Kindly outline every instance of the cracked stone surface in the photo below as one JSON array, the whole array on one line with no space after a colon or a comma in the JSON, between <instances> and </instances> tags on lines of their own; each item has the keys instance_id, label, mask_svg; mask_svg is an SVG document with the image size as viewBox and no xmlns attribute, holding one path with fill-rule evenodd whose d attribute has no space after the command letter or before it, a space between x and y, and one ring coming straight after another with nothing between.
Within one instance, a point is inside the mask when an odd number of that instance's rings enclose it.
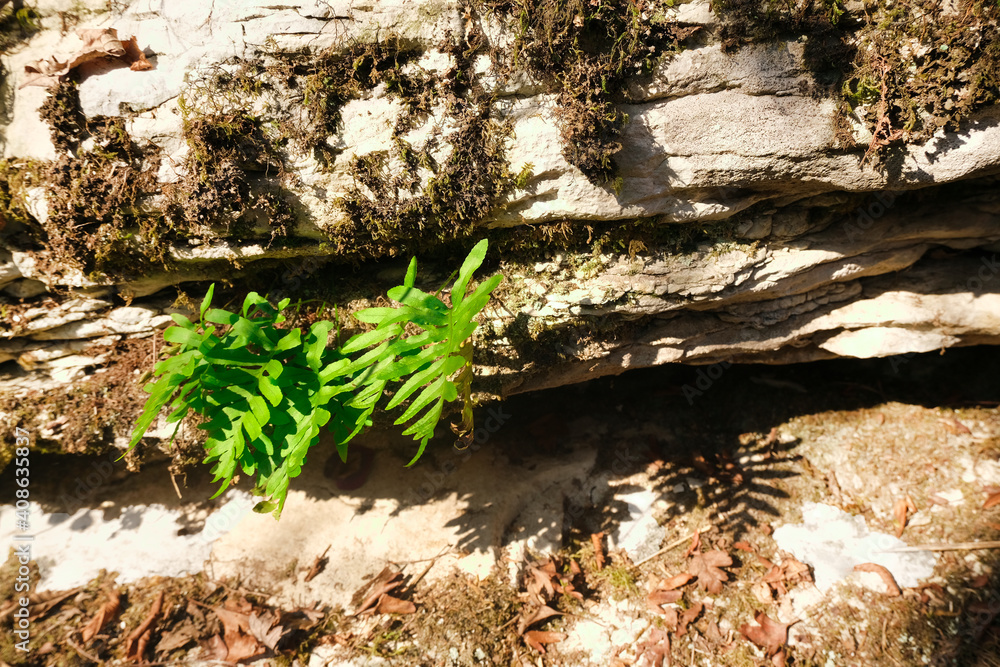
<instances>
[{"instance_id":1,"label":"cracked stone surface","mask_svg":"<svg viewBox=\"0 0 1000 667\"><path fill-rule=\"evenodd\" d=\"M1000 342L1000 194L1000 108L987 108L956 132L941 132L925 145L909 145L894 169L879 171L860 163L861 152L839 149L834 136L837 101L817 93L799 42L747 46L727 53L711 32L717 21L705 0L673 8L678 22L705 27L707 37L630 84L622 152L615 158L623 179L620 193L592 184L563 157L554 96L527 75L490 83L487 61L478 64L514 127L507 156L513 168L534 164L530 188L513 192L485 221L489 227L509 227L562 221L581 226L642 217L663 225L738 220L736 239L677 254L653 247L553 257L539 267L505 257L507 281L517 287L502 309L487 309L485 318L500 331L516 316L526 317L532 328L563 332L553 357L536 365L503 336L488 344L509 362L480 368L480 375L500 379L494 393L509 394L575 382L655 364L757 361L784 363L843 357L871 357ZM130 133L163 149L160 182L175 180L185 151L180 96L196 97L211 72L239 58L265 62L276 54L337 47L389 31L427 50L415 67L445 72L452 58L436 48L446 33L465 30L461 7L453 0L288 0L278 4L265 0L132 0L108 12L104 2L71 3L39 2L44 28L23 47L2 56L9 99L0 122L0 142L7 158L53 159L57 152L37 111L47 92L39 88L18 88L25 64L45 56L73 54L79 38L59 31L55 11L82 11L80 27L115 27L122 36L134 35L156 67L143 73L121 68L95 72L79 84L81 107L87 117L124 115ZM346 165L354 158L385 148L402 106L379 89L344 106L342 127L327 142L339 151L330 168L323 169L312 155L289 155L300 210L289 248L223 237L202 245L178 244L166 249L175 268L117 284L68 268L53 275L42 252L0 250L0 285L9 299L35 303L0 332L0 361L8 362L5 387L52 386L80 376L95 360L82 352L81 341L113 336L147 336L166 325L176 285L230 277L235 265L248 272L262 259L297 263L326 256L324 229L344 219L336 200L354 184ZM39 187L27 203L37 219L47 216L46 192ZM511 36L487 21L483 26L489 42L503 45ZM440 109L431 109L426 127L413 130L414 142L443 119ZM291 114L297 107L294 99L270 99L268 103Z\"/></svg>"}]
</instances>

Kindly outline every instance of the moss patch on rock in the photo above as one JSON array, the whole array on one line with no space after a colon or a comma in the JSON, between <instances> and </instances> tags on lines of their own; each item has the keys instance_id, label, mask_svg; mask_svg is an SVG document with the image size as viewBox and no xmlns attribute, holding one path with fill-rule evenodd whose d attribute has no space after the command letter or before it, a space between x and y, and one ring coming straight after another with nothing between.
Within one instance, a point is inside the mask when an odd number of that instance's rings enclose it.
<instances>
[{"instance_id":1,"label":"moss patch on rock","mask_svg":"<svg viewBox=\"0 0 1000 667\"><path fill-rule=\"evenodd\" d=\"M580 169L591 182L619 189L621 185L613 159L622 147L619 138L627 117L615 105L627 101L625 91L628 78L649 72L657 61L676 52L682 41L697 29L681 27L665 18L664 11L673 3L621 0L475 0L470 10L482 11L501 19L516 36L510 48L493 50L494 67L509 76L523 69L545 83L558 97L558 115L563 142L563 155L572 164Z\"/></svg>"}]
</instances>

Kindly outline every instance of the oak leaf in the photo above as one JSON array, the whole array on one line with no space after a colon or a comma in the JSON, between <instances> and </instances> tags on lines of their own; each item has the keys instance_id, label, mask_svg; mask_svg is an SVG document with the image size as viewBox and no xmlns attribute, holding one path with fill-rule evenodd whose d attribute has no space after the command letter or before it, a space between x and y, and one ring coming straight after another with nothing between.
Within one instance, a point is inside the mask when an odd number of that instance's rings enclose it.
<instances>
[{"instance_id":1,"label":"oak leaf","mask_svg":"<svg viewBox=\"0 0 1000 667\"><path fill-rule=\"evenodd\" d=\"M721 594L723 582L728 581L729 575L720 568L731 566L733 562L729 556L722 551L715 550L702 554L694 554L689 564L689 572L697 577L699 586L711 594Z\"/></svg>"},{"instance_id":2,"label":"oak leaf","mask_svg":"<svg viewBox=\"0 0 1000 667\"><path fill-rule=\"evenodd\" d=\"M544 645L564 641L567 635L559 632L543 631L529 631L523 635L524 640L527 645L542 654L546 653Z\"/></svg>"},{"instance_id":3,"label":"oak leaf","mask_svg":"<svg viewBox=\"0 0 1000 667\"><path fill-rule=\"evenodd\" d=\"M653 628L646 640L637 646L638 659L640 665L651 667L670 667L671 663L671 643L668 633L664 630L657 628Z\"/></svg>"},{"instance_id":4,"label":"oak leaf","mask_svg":"<svg viewBox=\"0 0 1000 667\"><path fill-rule=\"evenodd\" d=\"M763 612L757 612L754 620L757 625L743 624L739 629L740 633L756 645L764 648L769 657L776 655L787 640L787 630L790 624L784 624L772 620Z\"/></svg>"},{"instance_id":5,"label":"oak leaf","mask_svg":"<svg viewBox=\"0 0 1000 667\"><path fill-rule=\"evenodd\" d=\"M684 636L687 632L688 625L698 618L704 609L704 603L697 603L686 610L682 612L678 621L678 628L676 632L678 637Z\"/></svg>"}]
</instances>

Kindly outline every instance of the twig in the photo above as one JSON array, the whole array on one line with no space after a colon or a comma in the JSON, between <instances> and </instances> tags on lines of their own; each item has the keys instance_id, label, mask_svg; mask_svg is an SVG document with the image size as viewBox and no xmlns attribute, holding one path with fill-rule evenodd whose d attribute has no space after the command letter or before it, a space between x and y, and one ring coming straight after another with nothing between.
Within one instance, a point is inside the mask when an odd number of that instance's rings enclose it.
<instances>
[{"instance_id":1,"label":"twig","mask_svg":"<svg viewBox=\"0 0 1000 667\"><path fill-rule=\"evenodd\" d=\"M100 665L104 664L104 661L93 655L77 644L72 640L71 636L67 635L65 639L66 643L71 647L79 654L86 659L91 661L96 664Z\"/></svg>"},{"instance_id":2,"label":"twig","mask_svg":"<svg viewBox=\"0 0 1000 667\"><path fill-rule=\"evenodd\" d=\"M170 473L170 478L178 498L183 499L182 495L177 484L175 476L173 472Z\"/></svg>"},{"instance_id":3,"label":"twig","mask_svg":"<svg viewBox=\"0 0 1000 667\"><path fill-rule=\"evenodd\" d=\"M901 553L931 551L952 551L969 550L992 549L1000 548L1000 540L995 541L965 542L946 544L932 544L900 547L881 551L879 553Z\"/></svg>"},{"instance_id":4,"label":"twig","mask_svg":"<svg viewBox=\"0 0 1000 667\"><path fill-rule=\"evenodd\" d=\"M696 533L697 534L706 532L713 526L707 526L703 528L664 547L655 553L643 559L634 565L638 568L653 559L675 548L692 539Z\"/></svg>"}]
</instances>

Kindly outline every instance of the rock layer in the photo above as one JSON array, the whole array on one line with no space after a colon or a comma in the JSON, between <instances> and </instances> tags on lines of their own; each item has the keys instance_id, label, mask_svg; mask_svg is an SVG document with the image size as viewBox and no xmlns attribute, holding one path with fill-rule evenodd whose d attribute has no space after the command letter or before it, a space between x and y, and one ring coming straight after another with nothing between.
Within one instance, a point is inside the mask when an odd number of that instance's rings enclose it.
<instances>
[{"instance_id":1,"label":"rock layer","mask_svg":"<svg viewBox=\"0 0 1000 667\"><path fill-rule=\"evenodd\" d=\"M528 72L502 75L490 65L489 48L505 48L513 35L495 16L446 0L328 0L172 2L136 0L104 12L104 3L41 6L41 31L3 57L5 99L1 141L9 165L66 159L38 110L50 93L39 87L20 88L25 65L54 54L63 58L79 47L75 37L60 26L69 14L78 28L115 28L122 37L133 35L155 67L146 72L110 65L88 73L79 83L79 110L89 123L120 117L124 133L158 153L156 180L165 187L190 175L192 106L211 98L221 113L252 110L254 117L292 124L307 115L304 91L277 86L250 97L213 90L219 75L251 62L275 79L275 63L370 42L390 33L421 56L402 66L438 82L473 69L495 117L510 125L503 159L523 175L468 235L517 234L533 226L550 231L547 242L532 240L548 258L505 252L499 268L508 278L502 298L485 313L480 388L497 396L527 391L655 364L759 361L773 363L904 354L957 346L1000 343L1000 268L994 255L1000 242L1000 107L980 108L955 130L940 129L929 141L900 145L881 168L861 160L873 135L844 113L843 103L806 67L803 39L724 49L717 18L701 0L667 10L667 19L702 30L678 53L631 80L618 109L627 115L615 161L619 183L595 183L565 157L560 96ZM342 266L328 234L350 220L342 199L359 189L356 161L389 150L398 136L441 163L457 148L449 143L457 122L443 103L424 109L405 134L395 133L407 106L383 83L345 102L322 154L284 145L279 186L293 221L280 243L258 225L248 235L216 230L210 238L165 239L164 262L123 278L87 271L48 250L16 243L16 223L1 233L0 280L8 313L0 344L8 392L76 381L105 358L88 353L88 344L151 334L169 321L180 284L196 298L205 281L243 277L261 265L289 267L276 289L284 294L314 275L328 277ZM53 213L53 192L43 183L23 189L25 214L42 225ZM485 40L466 71L441 42L478 31ZM269 164L242 165L244 178L279 188ZM685 243L671 243L672 230L687 234ZM857 145L844 144L845 121ZM163 197L156 194L141 205L155 208Z\"/></svg>"}]
</instances>

